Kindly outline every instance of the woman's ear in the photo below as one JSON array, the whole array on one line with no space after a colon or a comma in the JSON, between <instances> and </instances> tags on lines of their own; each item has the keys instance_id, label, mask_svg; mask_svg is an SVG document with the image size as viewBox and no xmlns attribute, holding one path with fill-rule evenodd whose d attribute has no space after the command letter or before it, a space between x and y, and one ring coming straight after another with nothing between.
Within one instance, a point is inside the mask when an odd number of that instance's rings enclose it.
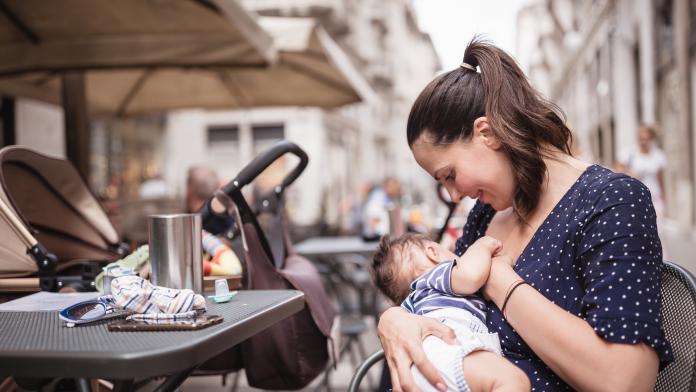
<instances>
[{"instance_id":1,"label":"woman's ear","mask_svg":"<svg viewBox=\"0 0 696 392\"><path fill-rule=\"evenodd\" d=\"M474 122L473 129L475 136L481 137L484 144L489 147L497 151L501 146L500 140L498 138L490 127L489 123L486 116L478 117Z\"/></svg>"}]
</instances>

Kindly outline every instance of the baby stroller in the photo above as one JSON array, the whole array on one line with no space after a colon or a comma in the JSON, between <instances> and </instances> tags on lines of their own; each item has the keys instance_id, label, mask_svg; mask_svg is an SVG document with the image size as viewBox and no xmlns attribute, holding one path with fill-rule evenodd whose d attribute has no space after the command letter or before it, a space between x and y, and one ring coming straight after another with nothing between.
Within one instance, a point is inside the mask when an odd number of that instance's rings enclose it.
<instances>
[{"instance_id":1,"label":"baby stroller","mask_svg":"<svg viewBox=\"0 0 696 392\"><path fill-rule=\"evenodd\" d=\"M109 262L121 258L128 248L119 242L118 234L105 212L71 163L65 160L46 156L21 146L8 146L0 149L0 253L0 291L11 292L56 291L64 287L71 287L79 291L93 290L93 279L99 272L99 262Z\"/></svg>"},{"instance_id":2,"label":"baby stroller","mask_svg":"<svg viewBox=\"0 0 696 392\"><path fill-rule=\"evenodd\" d=\"M281 141L256 158L241 171L237 177L218 191L215 196L235 219L243 244L245 259L242 284L244 289L296 289L304 292L307 306L300 312L254 336L233 349L213 359L201 367L199 374L223 374L244 368L250 386L265 389L299 389L305 387L325 369L330 357L334 357L329 345L335 312L316 269L312 263L294 252L290 239L284 209L283 191L302 173L308 162L307 154L292 142ZM262 208L254 210L250 207L242 194L242 188L249 184L274 162L286 153L290 153L301 159L297 165L270 193L263 195L254 203ZM214 226L214 217L208 203L201 210L204 228ZM269 214L265 232L260 225L257 214Z\"/></svg>"}]
</instances>

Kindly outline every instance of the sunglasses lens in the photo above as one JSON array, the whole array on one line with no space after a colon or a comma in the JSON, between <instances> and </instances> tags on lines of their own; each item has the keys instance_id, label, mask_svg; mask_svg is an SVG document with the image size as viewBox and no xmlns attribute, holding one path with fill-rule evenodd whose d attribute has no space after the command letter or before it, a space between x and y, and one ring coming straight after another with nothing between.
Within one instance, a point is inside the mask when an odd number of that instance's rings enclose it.
<instances>
[{"instance_id":1,"label":"sunglasses lens","mask_svg":"<svg viewBox=\"0 0 696 392\"><path fill-rule=\"evenodd\" d=\"M69 317L75 320L89 320L97 318L102 316L106 313L106 308L103 303L85 303L70 309L68 313Z\"/></svg>"}]
</instances>

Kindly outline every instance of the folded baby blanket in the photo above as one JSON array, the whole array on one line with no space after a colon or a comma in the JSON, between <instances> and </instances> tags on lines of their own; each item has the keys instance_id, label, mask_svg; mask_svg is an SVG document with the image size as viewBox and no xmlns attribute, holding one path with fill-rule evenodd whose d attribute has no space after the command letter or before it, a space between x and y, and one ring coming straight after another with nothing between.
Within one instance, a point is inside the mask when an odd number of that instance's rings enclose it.
<instances>
[{"instance_id":1,"label":"folded baby blanket","mask_svg":"<svg viewBox=\"0 0 696 392\"><path fill-rule=\"evenodd\" d=\"M189 289L177 290L154 285L149 281L137 276L122 276L112 280L112 292L117 307L135 312L130 318L135 319L166 319L189 318L206 311L206 305L205 298Z\"/></svg>"}]
</instances>

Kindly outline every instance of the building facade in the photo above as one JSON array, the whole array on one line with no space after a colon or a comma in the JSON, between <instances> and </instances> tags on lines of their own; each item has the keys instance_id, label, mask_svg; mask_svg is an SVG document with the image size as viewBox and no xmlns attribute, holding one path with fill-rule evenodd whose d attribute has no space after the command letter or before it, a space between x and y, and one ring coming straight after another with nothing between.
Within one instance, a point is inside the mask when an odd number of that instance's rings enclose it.
<instances>
[{"instance_id":1,"label":"building facade","mask_svg":"<svg viewBox=\"0 0 696 392\"><path fill-rule=\"evenodd\" d=\"M406 123L411 104L420 90L432 79L439 67L439 62L430 38L418 29L414 12L409 0L313 0L291 1L250 0L242 2L245 7L263 16L314 17L344 51L377 94L378 99L329 110L305 107L268 108L228 111L211 111L191 110L174 112L167 117L163 148L163 175L169 184L178 184L177 192L182 192L187 168L192 165L206 165L216 168L223 178L232 178L239 170L272 141L283 138L295 142L308 153L310 160L308 168L289 191L288 202L292 220L299 225L312 225L321 222L337 227L345 226L346 205L353 201L368 182L377 183L389 176L398 178L413 200L425 199L437 204L433 181L415 163L408 148L405 135Z\"/></svg>"},{"instance_id":2,"label":"building facade","mask_svg":"<svg viewBox=\"0 0 696 392\"><path fill-rule=\"evenodd\" d=\"M518 13L518 59L535 86L564 110L577 139L576 152L608 167L614 166L620 154L636 145L636 129L642 124L656 125L659 143L667 156L665 175L666 224L680 231L693 231L696 200L694 192L694 98L696 87L694 83L696 35L690 24L696 15L696 1L688 0L541 0L532 2Z\"/></svg>"}]
</instances>

